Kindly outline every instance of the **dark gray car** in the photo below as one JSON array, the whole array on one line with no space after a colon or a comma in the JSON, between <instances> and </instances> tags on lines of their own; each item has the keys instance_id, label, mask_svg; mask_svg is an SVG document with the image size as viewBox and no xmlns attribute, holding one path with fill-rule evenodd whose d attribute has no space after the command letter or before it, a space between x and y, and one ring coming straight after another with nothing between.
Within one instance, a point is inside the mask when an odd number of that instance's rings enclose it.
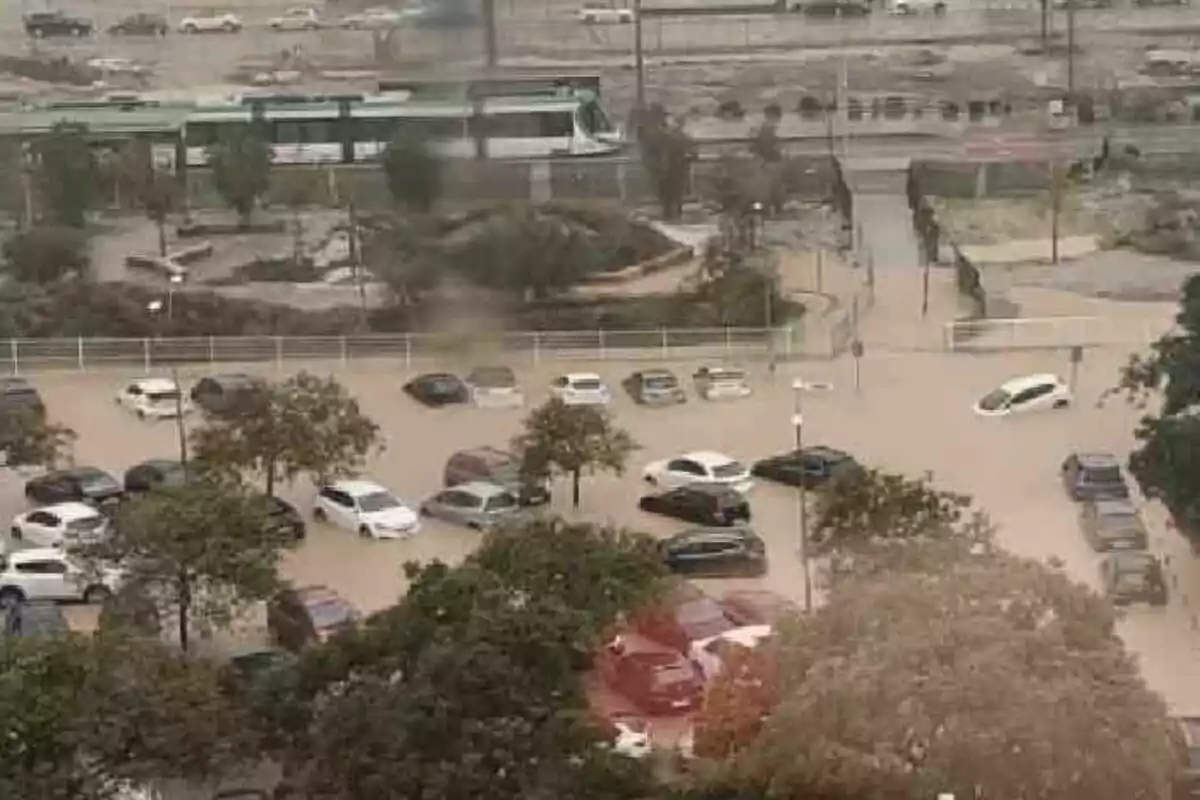
<instances>
[{"instance_id":1,"label":"dark gray car","mask_svg":"<svg viewBox=\"0 0 1200 800\"><path fill-rule=\"evenodd\" d=\"M687 401L686 393L674 373L666 369L651 369L632 373L622 382L622 386L632 399L639 404L657 406L681 404Z\"/></svg>"},{"instance_id":2,"label":"dark gray car","mask_svg":"<svg viewBox=\"0 0 1200 800\"><path fill-rule=\"evenodd\" d=\"M421 504L420 513L424 516L436 518L467 527L484 530L501 523L520 511L521 505L517 496L505 487L482 482L469 482L443 489Z\"/></svg>"},{"instance_id":3,"label":"dark gray car","mask_svg":"<svg viewBox=\"0 0 1200 800\"><path fill-rule=\"evenodd\" d=\"M1104 552L1114 550L1145 550L1149 544L1147 531L1135 505L1127 500L1099 500L1086 502L1080 506L1079 523L1085 538L1095 551Z\"/></svg>"},{"instance_id":4,"label":"dark gray car","mask_svg":"<svg viewBox=\"0 0 1200 800\"><path fill-rule=\"evenodd\" d=\"M1065 459L1060 468L1060 474L1067 494L1076 501L1107 499L1128 499L1129 490L1124 478L1120 461L1115 455L1108 453L1073 453Z\"/></svg>"}]
</instances>

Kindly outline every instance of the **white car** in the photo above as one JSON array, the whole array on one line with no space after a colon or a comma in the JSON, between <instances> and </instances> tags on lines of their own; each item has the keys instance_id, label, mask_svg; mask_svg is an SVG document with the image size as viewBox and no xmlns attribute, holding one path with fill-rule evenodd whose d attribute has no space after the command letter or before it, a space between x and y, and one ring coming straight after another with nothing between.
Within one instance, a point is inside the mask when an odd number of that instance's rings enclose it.
<instances>
[{"instance_id":1,"label":"white car","mask_svg":"<svg viewBox=\"0 0 1200 800\"><path fill-rule=\"evenodd\" d=\"M633 8L617 8L597 2L587 2L577 13L578 19L585 24L596 24L600 23L613 24L630 24L635 20Z\"/></svg>"},{"instance_id":2,"label":"white car","mask_svg":"<svg viewBox=\"0 0 1200 800\"><path fill-rule=\"evenodd\" d=\"M36 509L18 515L12 520L10 532L13 539L24 540L38 546L49 547L60 547L63 543L93 540L103 535L107 528L108 519L93 506L79 502L65 502Z\"/></svg>"},{"instance_id":3,"label":"white car","mask_svg":"<svg viewBox=\"0 0 1200 800\"><path fill-rule=\"evenodd\" d=\"M179 387L174 380L166 378L143 378L131 381L116 396L116 403L134 414L140 419L161 419L176 418L181 409L185 415L191 410L189 399L180 393Z\"/></svg>"},{"instance_id":4,"label":"white car","mask_svg":"<svg viewBox=\"0 0 1200 800\"><path fill-rule=\"evenodd\" d=\"M478 407L491 408L521 408L524 404L524 396L518 384L514 371L508 366L484 366L474 368L464 379L469 388L472 403Z\"/></svg>"},{"instance_id":5,"label":"white car","mask_svg":"<svg viewBox=\"0 0 1200 800\"><path fill-rule=\"evenodd\" d=\"M745 372L742 368L721 366L711 367L705 366L698 369L693 375L694 386L698 396L705 400L738 399L750 396L752 392L747 382Z\"/></svg>"},{"instance_id":6,"label":"white car","mask_svg":"<svg viewBox=\"0 0 1200 800\"><path fill-rule=\"evenodd\" d=\"M206 32L236 33L242 29L242 23L239 17L231 13L210 12L187 16L180 20L178 27L179 32L186 34L194 34Z\"/></svg>"},{"instance_id":7,"label":"white car","mask_svg":"<svg viewBox=\"0 0 1200 800\"><path fill-rule=\"evenodd\" d=\"M310 7L296 7L285 10L282 15L270 18L267 23L270 30L277 31L304 31L321 29L322 23L318 11Z\"/></svg>"},{"instance_id":8,"label":"white car","mask_svg":"<svg viewBox=\"0 0 1200 800\"><path fill-rule=\"evenodd\" d=\"M13 552L0 556L0 605L8 605L26 600L49 600L62 602L83 601L89 603L101 603L117 590L119 583L119 574L111 569L98 576L91 576L70 560L61 549L53 548L33 548Z\"/></svg>"},{"instance_id":9,"label":"white car","mask_svg":"<svg viewBox=\"0 0 1200 800\"><path fill-rule=\"evenodd\" d=\"M977 415L990 417L1001 416L1028 411L1054 409L1064 409L1070 406L1073 401L1071 390L1061 378L1053 374L1034 374L1011 379L987 394L974 404L974 410Z\"/></svg>"},{"instance_id":10,"label":"white car","mask_svg":"<svg viewBox=\"0 0 1200 800\"><path fill-rule=\"evenodd\" d=\"M697 483L724 485L744 493L750 491L754 485L750 472L744 464L728 456L713 451L696 451L648 464L643 471L643 478L646 482L664 489L671 489Z\"/></svg>"},{"instance_id":11,"label":"white car","mask_svg":"<svg viewBox=\"0 0 1200 800\"><path fill-rule=\"evenodd\" d=\"M128 58L120 57L100 57L87 60L87 66L91 68L107 74L140 76L145 75L149 72L147 67Z\"/></svg>"},{"instance_id":12,"label":"white car","mask_svg":"<svg viewBox=\"0 0 1200 800\"><path fill-rule=\"evenodd\" d=\"M350 15L343 18L340 23L340 27L351 30L383 30L398 27L405 23L412 15L390 8L379 7L367 9L359 13Z\"/></svg>"},{"instance_id":13,"label":"white car","mask_svg":"<svg viewBox=\"0 0 1200 800\"><path fill-rule=\"evenodd\" d=\"M598 374L592 373L569 373L558 377L551 384L551 394L569 405L607 405L611 400L611 393Z\"/></svg>"},{"instance_id":14,"label":"white car","mask_svg":"<svg viewBox=\"0 0 1200 800\"><path fill-rule=\"evenodd\" d=\"M607 717L608 726L612 735L611 739L613 751L621 755L635 759L643 759L650 755L652 748L649 725L646 719L636 715L625 713L613 713Z\"/></svg>"},{"instance_id":15,"label":"white car","mask_svg":"<svg viewBox=\"0 0 1200 800\"><path fill-rule=\"evenodd\" d=\"M689 658L697 667L705 681L710 681L717 677L724 668L723 654L730 646L738 646L752 650L773 633L770 625L753 625L735 628L714 636L692 642L689 649Z\"/></svg>"},{"instance_id":16,"label":"white car","mask_svg":"<svg viewBox=\"0 0 1200 800\"><path fill-rule=\"evenodd\" d=\"M904 16L931 13L939 17L945 15L947 8L945 0L893 0L890 11L893 15Z\"/></svg>"},{"instance_id":17,"label":"white car","mask_svg":"<svg viewBox=\"0 0 1200 800\"><path fill-rule=\"evenodd\" d=\"M313 513L314 518L327 521L345 529L355 531L365 537L380 539L404 538L418 532L420 524L417 512L403 503L384 487L373 482L362 480L342 480L326 486L320 489L314 502Z\"/></svg>"}]
</instances>

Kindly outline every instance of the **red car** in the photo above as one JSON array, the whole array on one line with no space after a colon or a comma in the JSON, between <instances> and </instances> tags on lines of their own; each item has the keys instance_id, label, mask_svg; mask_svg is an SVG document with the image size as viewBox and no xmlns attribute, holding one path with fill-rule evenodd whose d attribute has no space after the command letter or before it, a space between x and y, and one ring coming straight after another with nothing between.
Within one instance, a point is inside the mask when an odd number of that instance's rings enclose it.
<instances>
[{"instance_id":1,"label":"red car","mask_svg":"<svg viewBox=\"0 0 1200 800\"><path fill-rule=\"evenodd\" d=\"M638 634L670 647L682 654L687 654L692 642L715 636L739 626L726 615L717 601L690 583L682 582L659 603L637 610L630 618L630 627Z\"/></svg>"},{"instance_id":2,"label":"red car","mask_svg":"<svg viewBox=\"0 0 1200 800\"><path fill-rule=\"evenodd\" d=\"M749 589L728 591L717 601L725 615L739 627L758 625L775 625L782 617L799 614L801 610L798 605L786 597L766 590Z\"/></svg>"},{"instance_id":3,"label":"red car","mask_svg":"<svg viewBox=\"0 0 1200 800\"><path fill-rule=\"evenodd\" d=\"M686 713L699 705L703 694L703 683L695 666L678 651L633 633L624 633L616 635L597 657L597 667L602 679L607 686L625 697L643 711L653 715L666 715Z\"/></svg>"}]
</instances>

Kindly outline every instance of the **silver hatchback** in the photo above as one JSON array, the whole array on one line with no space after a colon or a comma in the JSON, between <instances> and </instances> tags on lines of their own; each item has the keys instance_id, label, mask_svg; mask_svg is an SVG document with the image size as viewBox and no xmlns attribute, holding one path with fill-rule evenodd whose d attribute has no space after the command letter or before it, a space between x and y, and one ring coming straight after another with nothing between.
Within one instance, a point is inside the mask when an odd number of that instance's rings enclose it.
<instances>
[{"instance_id":1,"label":"silver hatchback","mask_svg":"<svg viewBox=\"0 0 1200 800\"><path fill-rule=\"evenodd\" d=\"M468 482L444 489L422 503L420 511L423 516L431 517L471 528L482 530L490 528L517 514L521 508L518 496L505 487L485 482Z\"/></svg>"}]
</instances>

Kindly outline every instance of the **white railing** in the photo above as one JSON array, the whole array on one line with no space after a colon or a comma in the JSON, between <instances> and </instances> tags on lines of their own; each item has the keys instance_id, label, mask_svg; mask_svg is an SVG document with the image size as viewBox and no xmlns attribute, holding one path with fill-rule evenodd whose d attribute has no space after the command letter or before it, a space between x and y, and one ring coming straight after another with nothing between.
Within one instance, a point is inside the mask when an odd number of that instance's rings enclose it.
<instances>
[{"instance_id":1,"label":"white railing","mask_svg":"<svg viewBox=\"0 0 1200 800\"><path fill-rule=\"evenodd\" d=\"M367 360L389 360L409 368L416 364L458 358L483 362L490 358L537 363L556 360L658 360L688 358L765 357L773 350L781 358L801 354L803 343L799 326L777 330L740 328L518 332L471 335L408 334L372 334L328 337L295 337L273 336L166 338L76 338L0 340L0 369L12 373L57 369L84 370L115 366L137 367L148 370L159 366L230 363L283 365L298 362L332 362L344 364Z\"/></svg>"},{"instance_id":2,"label":"white railing","mask_svg":"<svg viewBox=\"0 0 1200 800\"><path fill-rule=\"evenodd\" d=\"M969 352L1020 349L1058 348L1076 346L1136 346L1149 344L1164 334L1170 327L1169 320L1157 321L1150 318L1068 317L1027 318L962 320L946 323L944 330L943 346L946 351Z\"/></svg>"}]
</instances>

